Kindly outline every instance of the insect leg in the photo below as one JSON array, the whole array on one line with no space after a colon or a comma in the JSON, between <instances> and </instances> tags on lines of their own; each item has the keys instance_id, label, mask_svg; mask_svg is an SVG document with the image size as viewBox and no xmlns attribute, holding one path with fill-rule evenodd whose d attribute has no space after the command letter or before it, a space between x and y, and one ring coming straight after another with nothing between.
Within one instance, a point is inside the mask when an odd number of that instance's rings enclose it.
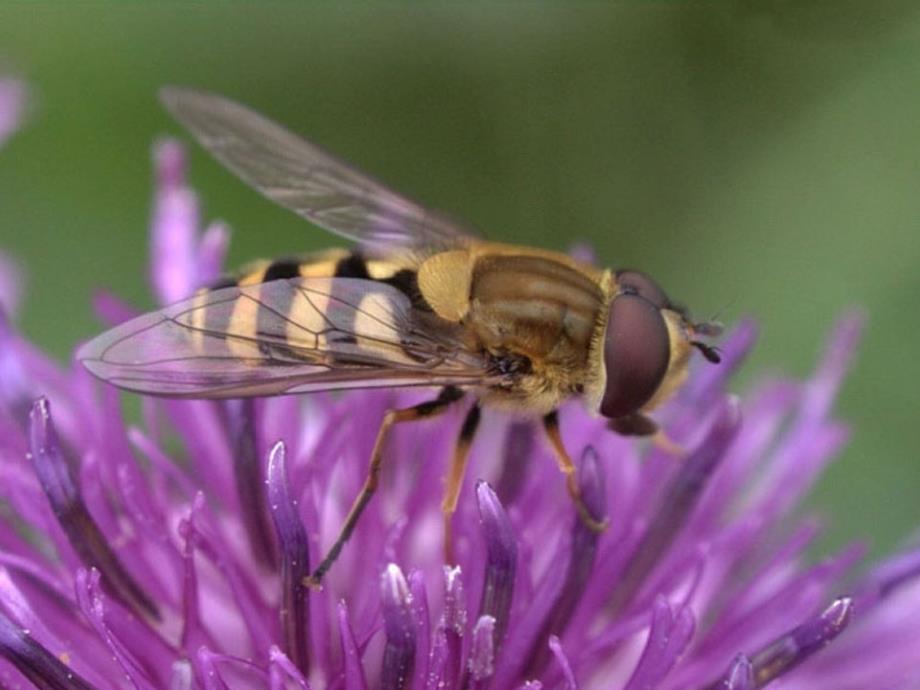
<instances>
[{"instance_id":1,"label":"insect leg","mask_svg":"<svg viewBox=\"0 0 920 690\"><path fill-rule=\"evenodd\" d=\"M608 520L598 521L593 517L582 499L576 475L576 468L562 441L559 429L558 412L554 411L543 417L543 426L552 447L555 452L559 468L565 476L567 490L576 508L578 514L583 523L590 529L596 532L601 532L607 529Z\"/></svg>"},{"instance_id":2,"label":"insect leg","mask_svg":"<svg viewBox=\"0 0 920 690\"><path fill-rule=\"evenodd\" d=\"M478 402L471 407L466 416L458 436L446 483L442 505L445 563L454 564L452 534L452 517L455 512L466 468L469 451L480 421L481 413L480 405Z\"/></svg>"},{"instance_id":3,"label":"insect leg","mask_svg":"<svg viewBox=\"0 0 920 690\"><path fill-rule=\"evenodd\" d=\"M655 445L662 450L676 457L683 457L687 455L686 450L679 444L673 440L649 417L637 412L624 417L615 418L608 422L608 428L617 433L624 436L636 436L650 438Z\"/></svg>"},{"instance_id":4,"label":"insect leg","mask_svg":"<svg viewBox=\"0 0 920 690\"><path fill-rule=\"evenodd\" d=\"M407 408L388 411L385 416L378 432L371 456L367 476L359 494L352 504L338 535L332 546L317 567L304 582L307 587L318 588L323 577L336 560L344 545L350 537L362 513L377 488L385 444L390 429L394 424L430 418L441 414L453 403L460 399L463 394L459 389L452 387L445 387L436 399Z\"/></svg>"}]
</instances>

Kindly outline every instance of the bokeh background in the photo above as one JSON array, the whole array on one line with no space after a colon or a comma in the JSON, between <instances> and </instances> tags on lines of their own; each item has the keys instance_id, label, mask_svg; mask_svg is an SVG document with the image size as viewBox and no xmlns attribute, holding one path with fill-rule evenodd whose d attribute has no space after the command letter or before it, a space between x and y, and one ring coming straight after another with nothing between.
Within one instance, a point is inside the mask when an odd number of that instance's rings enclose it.
<instances>
[{"instance_id":1,"label":"bokeh background","mask_svg":"<svg viewBox=\"0 0 920 690\"><path fill-rule=\"evenodd\" d=\"M762 340L738 388L772 372L807 373L835 317L854 305L870 314L864 345L840 403L840 413L855 429L852 444L819 486L811 503L832 517L827 549L852 536L870 538L878 553L920 525L920 336L920 13L915 2L740 0L736 2L635 2L615 4L317 5L254 3L0 3L0 71L26 78L34 96L28 125L0 153L0 246L28 268L28 283L21 325L30 336L61 358L98 329L88 305L92 290L104 286L146 307L146 231L151 193L150 146L158 136L181 134L158 106L155 95L161 84L187 84L230 95L306 134L405 192L472 222L493 238L563 248L580 239L593 243L605 264L645 268L701 316L716 314L728 322L753 314L763 326ZM264 201L196 149L192 154L192 183L201 192L206 218L223 218L235 229L230 263L331 245L336 240Z\"/></svg>"}]
</instances>

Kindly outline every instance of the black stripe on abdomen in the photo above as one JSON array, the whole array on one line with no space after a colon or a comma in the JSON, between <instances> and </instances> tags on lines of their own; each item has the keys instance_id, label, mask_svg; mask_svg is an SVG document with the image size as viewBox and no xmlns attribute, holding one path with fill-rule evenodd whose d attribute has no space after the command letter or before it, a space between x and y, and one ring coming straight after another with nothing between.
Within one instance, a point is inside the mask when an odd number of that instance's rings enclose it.
<instances>
[{"instance_id":1,"label":"black stripe on abdomen","mask_svg":"<svg viewBox=\"0 0 920 690\"><path fill-rule=\"evenodd\" d=\"M338 261L335 268L334 277L338 278L371 279L367 269L367 265L365 259L357 252L350 252L348 255ZM355 344L357 340L354 335L343 334L338 337L338 341L344 343L350 343ZM351 334L355 332L354 318L351 323L347 326ZM336 298L334 286L332 292L332 297Z\"/></svg>"},{"instance_id":2,"label":"black stripe on abdomen","mask_svg":"<svg viewBox=\"0 0 920 690\"><path fill-rule=\"evenodd\" d=\"M287 316L291 312L294 296L294 290L276 290L270 308L260 301L257 313L256 335L260 352L269 357L268 364L273 363L273 358L284 360L297 359L296 352L277 342L282 339L286 340L286 333L272 333L270 329L273 324L277 326L280 314ZM261 285L280 280L289 280L300 276L300 267L302 262L293 258L283 258L274 261L266 268L260 282Z\"/></svg>"},{"instance_id":3,"label":"black stripe on abdomen","mask_svg":"<svg viewBox=\"0 0 920 690\"><path fill-rule=\"evenodd\" d=\"M418 275L416 271L409 269L401 269L388 278L379 281L394 287L408 297L413 307L422 311L429 312L433 312L432 308L424 298L418 286Z\"/></svg>"},{"instance_id":4,"label":"black stripe on abdomen","mask_svg":"<svg viewBox=\"0 0 920 690\"><path fill-rule=\"evenodd\" d=\"M274 280L294 278L300 276L300 261L288 258L274 261L266 268L261 282L269 282Z\"/></svg>"},{"instance_id":5,"label":"black stripe on abdomen","mask_svg":"<svg viewBox=\"0 0 920 690\"><path fill-rule=\"evenodd\" d=\"M371 279L367 269L367 265L365 259L357 252L351 252L345 257L339 260L336 265L335 270L334 277L347 278Z\"/></svg>"}]
</instances>

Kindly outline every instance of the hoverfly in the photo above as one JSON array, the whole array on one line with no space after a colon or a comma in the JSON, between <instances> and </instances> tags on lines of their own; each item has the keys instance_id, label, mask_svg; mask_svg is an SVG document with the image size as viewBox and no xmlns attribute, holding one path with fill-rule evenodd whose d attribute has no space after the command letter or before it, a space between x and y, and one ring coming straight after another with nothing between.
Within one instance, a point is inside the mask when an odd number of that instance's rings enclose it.
<instances>
[{"instance_id":1,"label":"hoverfly","mask_svg":"<svg viewBox=\"0 0 920 690\"><path fill-rule=\"evenodd\" d=\"M397 194L318 147L248 109L221 96L170 87L161 93L166 108L226 167L271 200L339 236L358 242L356 249L327 251L296 259L260 263L171 307L130 320L89 342L78 356L96 377L128 390L166 396L219 399L302 393L332 389L423 386L441 388L431 401L386 413L378 433L365 484L355 500L336 541L309 580L316 585L331 566L375 490L387 434L393 424L434 417L469 393L474 399L459 433L443 501L446 552L450 550L450 518L456 507L466 460L484 406L496 406L541 419L580 516L591 528L603 529L581 502L573 463L561 441L556 410L563 401L579 395L590 410L610 419L611 428L623 434L653 434L657 427L646 414L683 384L692 347L715 363L719 353L697 338L717 334L714 324L695 324L647 274L631 270L613 272L553 251L484 241L469 230Z\"/></svg>"}]
</instances>

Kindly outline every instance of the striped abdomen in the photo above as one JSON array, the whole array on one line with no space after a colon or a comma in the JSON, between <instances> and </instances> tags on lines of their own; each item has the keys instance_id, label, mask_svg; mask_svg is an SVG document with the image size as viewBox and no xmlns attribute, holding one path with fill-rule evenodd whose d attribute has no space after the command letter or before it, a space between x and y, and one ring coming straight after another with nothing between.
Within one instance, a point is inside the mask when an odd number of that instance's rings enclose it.
<instances>
[{"instance_id":1,"label":"striped abdomen","mask_svg":"<svg viewBox=\"0 0 920 690\"><path fill-rule=\"evenodd\" d=\"M206 296L216 290L233 287L250 287L293 278L347 278L373 280L393 287L408 296L412 305L427 309L418 291L415 270L391 261L367 260L356 251L341 249L332 249L296 257L252 262L236 275L227 276L195 294L197 299L204 303ZM296 292L273 291L270 305L243 296L236 298L233 304L221 309L202 309L194 312L193 329L214 335L223 333L235 336L227 345L236 356L245 356L247 344L263 337L267 333L276 333L278 317L289 319L292 323L287 329L296 337L302 337L302 329L296 327L297 323L318 331L323 331L322 314L323 306L318 304L307 307L298 300ZM283 343L275 343L272 348L283 354ZM360 334L360 324L355 324L353 332ZM297 352L291 352L290 357L298 357ZM278 302L282 297L287 298L285 303ZM259 346L264 349L266 345L263 341ZM349 337L339 334L340 339Z\"/></svg>"}]
</instances>

